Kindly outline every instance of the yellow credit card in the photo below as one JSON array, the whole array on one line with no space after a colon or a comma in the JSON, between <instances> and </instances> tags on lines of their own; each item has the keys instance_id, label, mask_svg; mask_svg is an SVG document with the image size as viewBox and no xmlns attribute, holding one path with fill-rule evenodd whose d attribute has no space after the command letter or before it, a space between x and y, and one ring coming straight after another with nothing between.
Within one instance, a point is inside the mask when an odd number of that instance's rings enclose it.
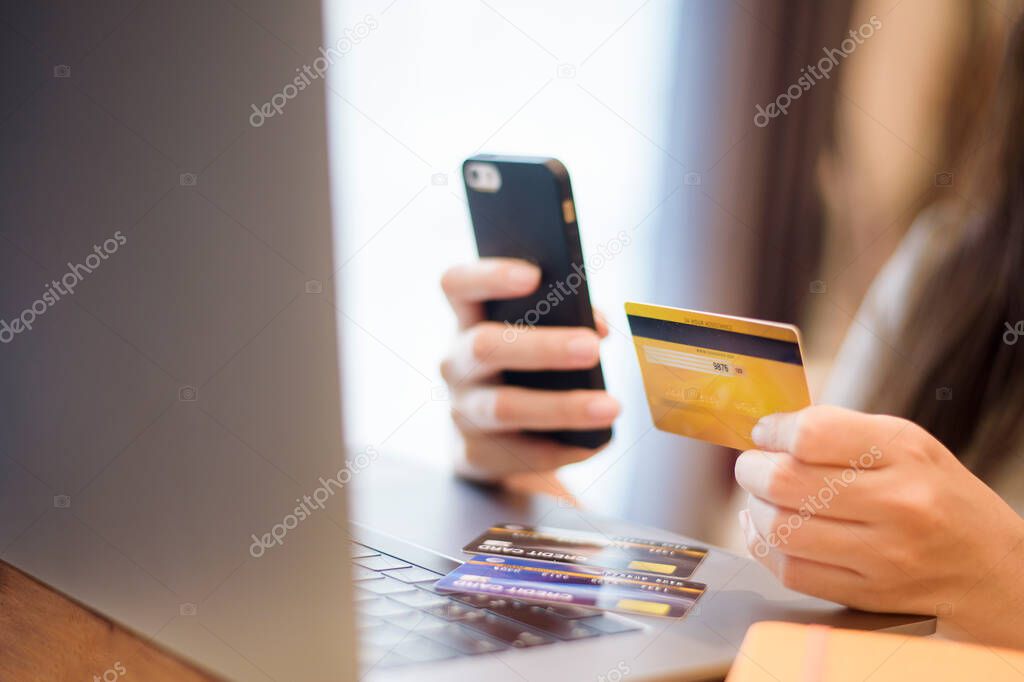
<instances>
[{"instance_id":1,"label":"yellow credit card","mask_svg":"<svg viewBox=\"0 0 1024 682\"><path fill-rule=\"evenodd\" d=\"M796 326L691 310L629 302L625 307L639 362L654 425L661 430L738 449L756 448L750 437L751 428L765 415L798 410L811 404L800 344L799 332Z\"/></svg>"}]
</instances>

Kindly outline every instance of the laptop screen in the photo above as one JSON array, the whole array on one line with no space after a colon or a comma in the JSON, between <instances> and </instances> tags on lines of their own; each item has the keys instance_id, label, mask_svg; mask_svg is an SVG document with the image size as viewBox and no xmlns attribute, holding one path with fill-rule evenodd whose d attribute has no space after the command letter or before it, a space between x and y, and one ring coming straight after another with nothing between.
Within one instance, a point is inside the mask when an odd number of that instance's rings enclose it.
<instances>
[{"instance_id":1,"label":"laptop screen","mask_svg":"<svg viewBox=\"0 0 1024 682\"><path fill-rule=\"evenodd\" d=\"M0 558L195 662L230 679L352 679L355 675L351 643L345 487L354 460L342 446L323 80L304 76L323 44L319 2L303 0L289 3L64 3L61 9L26 4L4 11L11 72L20 76L5 89L3 213L0 240Z\"/></svg>"}]
</instances>

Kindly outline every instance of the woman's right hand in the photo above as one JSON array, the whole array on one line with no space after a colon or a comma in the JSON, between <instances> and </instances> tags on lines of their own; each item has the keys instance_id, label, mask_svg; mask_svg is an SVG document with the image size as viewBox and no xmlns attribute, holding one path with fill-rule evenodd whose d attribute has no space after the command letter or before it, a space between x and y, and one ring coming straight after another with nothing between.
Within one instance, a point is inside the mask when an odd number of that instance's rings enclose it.
<instances>
[{"instance_id":1,"label":"woman's right hand","mask_svg":"<svg viewBox=\"0 0 1024 682\"><path fill-rule=\"evenodd\" d=\"M525 261L501 258L487 258L450 268L442 277L442 286L458 319L458 334L441 366L441 373L450 390L453 419L462 436L463 446L456 462L457 471L468 478L488 482L513 482L524 477L536 479L550 489L553 479L552 472L559 467L586 459L599 451L561 444L551 439L526 435L521 431L586 430L610 427L619 411L619 403L604 390L542 390L502 385L502 370L567 370L592 368L599 362L599 340L607 335L607 326L598 318L598 331L583 327L541 327L516 329L511 335L504 323L485 321L483 301L516 298L534 292L540 283L540 269Z\"/></svg>"}]
</instances>

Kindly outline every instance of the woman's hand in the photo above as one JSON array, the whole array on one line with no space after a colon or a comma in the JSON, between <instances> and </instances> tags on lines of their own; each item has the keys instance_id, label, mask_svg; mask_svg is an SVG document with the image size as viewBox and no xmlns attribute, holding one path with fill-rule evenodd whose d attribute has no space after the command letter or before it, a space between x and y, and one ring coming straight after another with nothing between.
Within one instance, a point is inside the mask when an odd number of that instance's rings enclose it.
<instances>
[{"instance_id":1,"label":"woman's hand","mask_svg":"<svg viewBox=\"0 0 1024 682\"><path fill-rule=\"evenodd\" d=\"M548 391L501 385L499 376L503 370L566 370L591 368L599 362L599 340L608 334L606 325L599 319L597 332L588 328L540 327L518 329L484 319L483 301L521 297L535 291L540 281L540 270L528 262L510 259L490 258L449 269L442 278L442 286L456 314L460 331L440 369L452 395L452 416L463 437L464 448L457 461L457 471L466 477L489 482L500 481L560 493L551 473L560 466L588 458L598 451L568 446L547 439L522 435L521 430L595 429L609 427L619 412L619 404L605 390Z\"/></svg>"},{"instance_id":2,"label":"woman's hand","mask_svg":"<svg viewBox=\"0 0 1024 682\"><path fill-rule=\"evenodd\" d=\"M751 553L792 589L865 610L939 615L940 626L955 637L1024 648L1024 521L999 496L965 468L938 440L910 421L890 416L870 415L827 405L762 418L751 434L760 449L742 452L734 468L738 483L750 493L749 508L739 514Z\"/></svg>"}]
</instances>

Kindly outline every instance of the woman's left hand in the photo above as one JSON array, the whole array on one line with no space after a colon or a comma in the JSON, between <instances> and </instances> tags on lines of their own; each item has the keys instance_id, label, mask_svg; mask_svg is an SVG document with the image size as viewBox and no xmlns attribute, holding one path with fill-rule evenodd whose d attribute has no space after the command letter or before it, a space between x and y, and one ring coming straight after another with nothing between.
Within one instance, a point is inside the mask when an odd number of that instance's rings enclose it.
<instances>
[{"instance_id":1,"label":"woman's left hand","mask_svg":"<svg viewBox=\"0 0 1024 682\"><path fill-rule=\"evenodd\" d=\"M888 416L872 415L830 406L817 406L762 418L751 434L760 449L742 452L735 466L736 481L750 494L749 508L739 514L751 553L791 589L866 610L939 615L941 624L953 626L953 636L1024 648L1024 520L929 433L909 420Z\"/></svg>"}]
</instances>

